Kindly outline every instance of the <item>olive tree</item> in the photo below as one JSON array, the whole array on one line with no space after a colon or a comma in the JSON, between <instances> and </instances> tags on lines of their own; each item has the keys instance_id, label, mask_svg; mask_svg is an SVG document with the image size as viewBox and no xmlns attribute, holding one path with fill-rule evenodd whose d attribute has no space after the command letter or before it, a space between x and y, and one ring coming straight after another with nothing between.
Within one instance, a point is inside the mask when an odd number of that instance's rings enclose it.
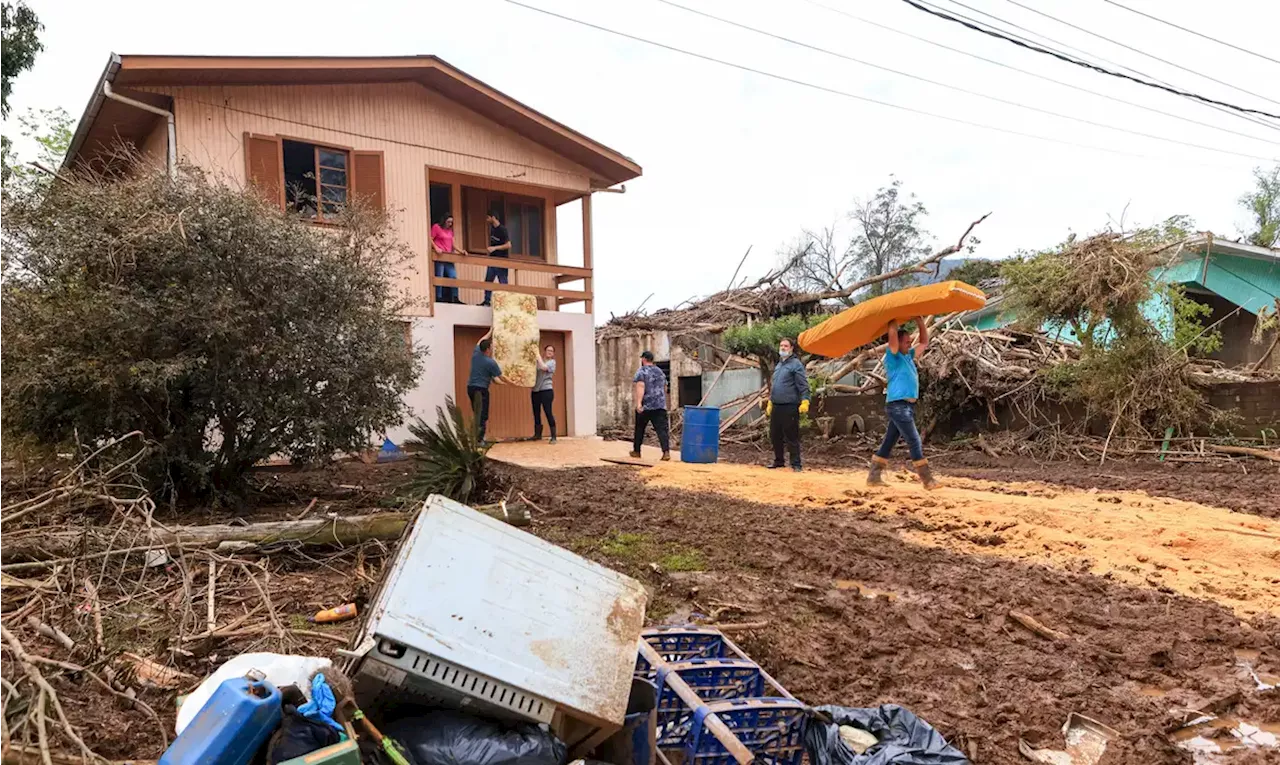
<instances>
[{"instance_id":1,"label":"olive tree","mask_svg":"<svg viewBox=\"0 0 1280 765\"><path fill-rule=\"evenodd\" d=\"M3 213L3 419L5 432L40 444L95 443L138 429L153 443L147 472L155 487L175 496L236 492L251 465L276 454L310 462L366 446L374 436L406 419L402 394L415 384L421 361L396 318L406 306L403 272L409 253L377 210L350 210L339 227L321 228L292 217L251 193L234 188L190 167L181 167L175 178L135 160L128 171L110 178L72 174L37 193L7 196Z\"/></svg>"}]
</instances>

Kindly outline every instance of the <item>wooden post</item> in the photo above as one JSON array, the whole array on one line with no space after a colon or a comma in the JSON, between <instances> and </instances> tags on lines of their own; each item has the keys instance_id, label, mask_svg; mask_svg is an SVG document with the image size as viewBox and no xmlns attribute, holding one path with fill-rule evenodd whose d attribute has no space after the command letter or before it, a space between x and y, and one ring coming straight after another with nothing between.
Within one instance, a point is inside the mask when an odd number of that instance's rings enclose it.
<instances>
[{"instance_id":1,"label":"wooden post","mask_svg":"<svg viewBox=\"0 0 1280 765\"><path fill-rule=\"evenodd\" d=\"M583 268L593 269L593 243L592 220L592 197L589 192L582 200L583 226ZM593 277L587 277L584 281L584 290L588 296L585 302L585 311L588 315L593 313Z\"/></svg>"}]
</instances>

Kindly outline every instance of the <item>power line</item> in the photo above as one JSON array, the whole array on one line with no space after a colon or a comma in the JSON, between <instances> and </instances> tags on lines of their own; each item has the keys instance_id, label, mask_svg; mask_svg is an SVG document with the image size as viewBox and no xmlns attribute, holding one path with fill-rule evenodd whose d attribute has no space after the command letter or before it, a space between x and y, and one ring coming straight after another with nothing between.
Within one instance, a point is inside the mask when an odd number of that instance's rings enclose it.
<instances>
[{"instance_id":1,"label":"power line","mask_svg":"<svg viewBox=\"0 0 1280 765\"><path fill-rule=\"evenodd\" d=\"M1207 35L1171 22L1111 0L1103 1L1122 9L1201 38L1256 57L1273 63L1280 64L1279 60Z\"/></svg>"},{"instance_id":2,"label":"power line","mask_svg":"<svg viewBox=\"0 0 1280 765\"><path fill-rule=\"evenodd\" d=\"M1031 77L1115 102L1203 127L1275 145L1280 145L1273 141L1257 136L1159 109L1106 94L1023 69L964 50L960 49L874 21L847 12L814 0L803 0L809 4L865 24L945 50Z\"/></svg>"},{"instance_id":3,"label":"power line","mask_svg":"<svg viewBox=\"0 0 1280 765\"><path fill-rule=\"evenodd\" d=\"M1212 77L1146 52L1139 49L1053 16L1016 0L1005 0L1009 3L1089 35L1126 49L1143 56L1245 94L1279 105L1280 102L1265 96L1249 91L1227 82ZM1265 115L1273 117L1277 115Z\"/></svg>"},{"instance_id":4,"label":"power line","mask_svg":"<svg viewBox=\"0 0 1280 765\"><path fill-rule=\"evenodd\" d=\"M1215 104L1244 113L1256 114L1280 120L1280 115L1224 102L1204 96L1110 70L1043 47L1016 39L1000 32L994 31L955 17L943 11L928 7L913 0L902 0L907 4L921 11L992 37L1006 41L1029 50L1051 56L1058 59L1102 74L1127 80L1174 94L1208 103Z\"/></svg>"},{"instance_id":5,"label":"power line","mask_svg":"<svg viewBox=\"0 0 1280 765\"><path fill-rule=\"evenodd\" d=\"M1027 28L966 4L960 0L950 0L951 3L993 20L997 22L1023 31L1031 35L1087 58L1091 57L1139 76L1147 78L1174 88L1172 83L1151 74L1112 60L1089 51L1062 42L1042 33ZM1196 103L1224 114L1275 130L1280 131L1280 126L1254 115L1231 110L1217 105L1196 101ZM1013 37L1036 44L1041 44L1002 29L996 28ZM954 14L973 23L984 24L959 13ZM936 4L925 2L936 9Z\"/></svg>"},{"instance_id":6,"label":"power line","mask_svg":"<svg viewBox=\"0 0 1280 765\"><path fill-rule=\"evenodd\" d=\"M1271 162L1274 158L1237 152L1136 131L1044 109L934 80L869 62L818 46L757 28L679 4L673 0L657 0L664 4L712 20L844 60L929 84L1003 104L1083 124L1193 148Z\"/></svg>"},{"instance_id":7,"label":"power line","mask_svg":"<svg viewBox=\"0 0 1280 765\"><path fill-rule=\"evenodd\" d=\"M1125 156L1147 159L1156 159L1151 156L1059 139L976 122L892 103L805 81L772 72L733 62L648 39L527 4L518 0L503 0L509 4L608 34L764 77L826 93L959 124L1027 138Z\"/></svg>"}]
</instances>

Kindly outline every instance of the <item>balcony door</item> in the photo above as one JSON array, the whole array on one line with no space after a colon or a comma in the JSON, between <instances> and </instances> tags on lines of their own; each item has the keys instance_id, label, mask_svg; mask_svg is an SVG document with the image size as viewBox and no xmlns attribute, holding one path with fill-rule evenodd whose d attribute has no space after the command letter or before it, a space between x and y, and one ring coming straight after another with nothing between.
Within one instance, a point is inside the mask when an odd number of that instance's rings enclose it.
<instances>
[{"instance_id":1,"label":"balcony door","mask_svg":"<svg viewBox=\"0 0 1280 765\"><path fill-rule=\"evenodd\" d=\"M484 254L489 232L486 217L490 213L494 214L506 224L512 241L511 255L516 256L544 259L546 251L545 201L539 198L463 186L462 191L467 248L473 253Z\"/></svg>"}]
</instances>

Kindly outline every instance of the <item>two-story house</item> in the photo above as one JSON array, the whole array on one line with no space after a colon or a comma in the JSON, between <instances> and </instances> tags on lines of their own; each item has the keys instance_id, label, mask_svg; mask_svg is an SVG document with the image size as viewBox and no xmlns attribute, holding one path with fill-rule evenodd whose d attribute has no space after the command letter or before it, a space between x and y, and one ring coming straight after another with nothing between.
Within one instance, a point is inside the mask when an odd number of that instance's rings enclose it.
<instances>
[{"instance_id":1,"label":"two-story house","mask_svg":"<svg viewBox=\"0 0 1280 765\"><path fill-rule=\"evenodd\" d=\"M416 305L404 319L413 342L429 348L424 374L406 400L415 412L430 421L449 395L463 402L471 349L491 323L491 311L481 306L486 265L509 268L509 290L538 296L542 343L557 346L556 416L571 436L593 435L596 431L592 219L592 193L641 176L639 164L432 56L361 58L147 56L111 56L76 130L66 163L92 165L111 162L113 144L122 140L158 163L189 162L237 184L249 186L321 226L357 193L392 212L396 229L414 253L414 267L406 273ZM497 385L493 394L489 434L498 438L532 434L529 390ZM430 226L448 213L455 218L455 246L468 254L454 257L457 279L438 277L429 244ZM559 264L556 208L581 201L582 265ZM511 258L497 262L486 256L489 211L504 219L512 240ZM436 286L459 288L460 304L436 302ZM395 441L408 435L403 428L389 434ZM586 312L562 311L563 307L579 304Z\"/></svg>"}]
</instances>

